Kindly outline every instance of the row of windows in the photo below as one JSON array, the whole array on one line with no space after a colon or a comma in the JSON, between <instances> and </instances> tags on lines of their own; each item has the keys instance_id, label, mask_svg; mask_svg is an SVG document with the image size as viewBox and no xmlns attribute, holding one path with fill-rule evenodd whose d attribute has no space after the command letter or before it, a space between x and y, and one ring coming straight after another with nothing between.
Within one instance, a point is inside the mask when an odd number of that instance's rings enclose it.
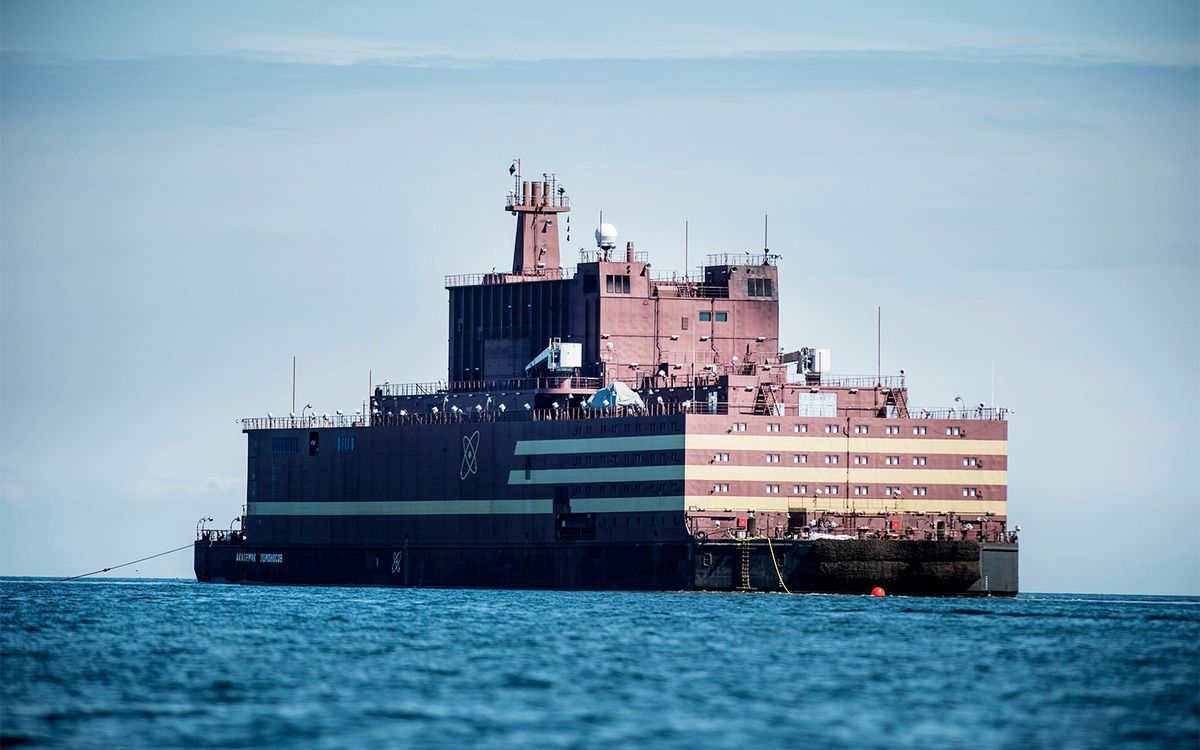
<instances>
[{"instance_id":1,"label":"row of windows","mask_svg":"<svg viewBox=\"0 0 1200 750\"><path fill-rule=\"evenodd\" d=\"M757 278L751 277L747 279L747 295L751 297L769 297L773 296L773 284L771 278Z\"/></svg>"},{"instance_id":2,"label":"row of windows","mask_svg":"<svg viewBox=\"0 0 1200 750\"><path fill-rule=\"evenodd\" d=\"M884 486L883 495L890 497L901 497L906 493L901 486ZM871 485L858 485L853 488L853 495L858 496L868 496L872 494ZM818 494L822 492L828 495L838 495L840 490L838 485L826 485L815 490ZM978 488L966 486L963 490L963 497L982 497L982 493ZM928 493L928 486L912 486L911 495L915 497L925 497ZM792 489L793 494L802 495L808 494L808 485L800 484L793 484ZM727 493L731 490L728 483L713 484L713 493ZM765 494L778 494L780 490L780 484L765 484L764 489Z\"/></svg>"},{"instance_id":3,"label":"row of windows","mask_svg":"<svg viewBox=\"0 0 1200 750\"><path fill-rule=\"evenodd\" d=\"M825 434L841 434L841 428L838 424L824 424L824 430ZM884 430L887 435L901 435L901 427L896 425L885 425ZM854 434L864 435L869 433L869 425L855 425L853 429ZM928 435L927 426L914 426L911 433L916 436ZM793 424L793 431L797 433L809 433L809 424ZM961 427L946 427L946 435L959 436L963 435ZM777 423L768 423L766 427L767 432L781 432L781 425ZM732 431L747 431L746 423L734 423Z\"/></svg>"},{"instance_id":4,"label":"row of windows","mask_svg":"<svg viewBox=\"0 0 1200 750\"><path fill-rule=\"evenodd\" d=\"M713 321L721 323L728 321L728 313L724 311L699 311L699 321L704 322L709 322Z\"/></svg>"},{"instance_id":5,"label":"row of windows","mask_svg":"<svg viewBox=\"0 0 1200 750\"><path fill-rule=\"evenodd\" d=\"M606 275L606 291L611 294L630 294L630 277L627 275L611 275Z\"/></svg>"},{"instance_id":6,"label":"row of windows","mask_svg":"<svg viewBox=\"0 0 1200 750\"><path fill-rule=\"evenodd\" d=\"M841 492L837 485L825 485L823 488L819 487L815 490L819 495L822 491L828 495L837 495ZM809 491L808 485L796 484L792 486L792 493L799 495L807 495ZM729 492L729 484L725 483L714 484L712 491L713 493L722 494ZM766 484L764 487L765 494L780 494L780 484Z\"/></svg>"},{"instance_id":7,"label":"row of windows","mask_svg":"<svg viewBox=\"0 0 1200 750\"><path fill-rule=\"evenodd\" d=\"M962 457L962 465L968 467L983 467L983 461L976 457ZM870 455L853 455L853 464L861 466L870 464ZM897 466L902 464L901 456L884 456L884 464L890 466ZM911 456L911 462L912 466L927 466L928 456ZM768 453L763 455L766 463L781 463L781 454ZM824 463L832 465L840 463L840 456L836 454L829 454L824 456ZM808 454L793 454L792 462L798 464L808 464ZM713 458L713 462L730 462L730 453L716 453Z\"/></svg>"},{"instance_id":8,"label":"row of windows","mask_svg":"<svg viewBox=\"0 0 1200 750\"><path fill-rule=\"evenodd\" d=\"M904 495L904 490L898 486L888 486L884 488L884 496L897 497ZM867 496L872 494L870 485L859 485L854 487L853 494L857 496ZM917 497L925 497L928 493L928 488L924 486L915 486L910 488L912 496ZM964 496L969 496L976 497L981 496L975 488L964 488ZM806 486L802 485L795 485L795 494L804 494L807 490ZM831 488L835 491L829 493L827 488L827 494L837 494L836 487Z\"/></svg>"},{"instance_id":9,"label":"row of windows","mask_svg":"<svg viewBox=\"0 0 1200 750\"><path fill-rule=\"evenodd\" d=\"M603 424L599 426L599 434L617 434L622 432L622 426L624 433L642 433L644 425L647 432L656 433L660 432L665 433L669 431L679 431L678 423L660 422L652 422L646 425L639 421L632 425L628 423L607 425ZM593 434L593 425L575 426L572 434L576 436Z\"/></svg>"},{"instance_id":10,"label":"row of windows","mask_svg":"<svg viewBox=\"0 0 1200 750\"><path fill-rule=\"evenodd\" d=\"M657 465L682 461L683 457L681 452L638 452L636 453L623 453L617 454L573 456L573 465L580 465L591 466L593 462L599 465L617 465L646 464Z\"/></svg>"}]
</instances>

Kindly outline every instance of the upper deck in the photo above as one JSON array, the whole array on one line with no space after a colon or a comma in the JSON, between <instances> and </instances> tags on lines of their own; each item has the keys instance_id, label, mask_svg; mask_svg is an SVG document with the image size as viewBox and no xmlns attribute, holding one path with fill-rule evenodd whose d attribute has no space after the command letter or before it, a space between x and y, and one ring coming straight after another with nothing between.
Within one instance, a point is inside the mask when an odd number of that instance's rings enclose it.
<instances>
[{"instance_id":1,"label":"upper deck","mask_svg":"<svg viewBox=\"0 0 1200 750\"><path fill-rule=\"evenodd\" d=\"M987 407L920 409L910 407L904 377L831 376L828 350L802 348L786 352L779 339L779 256L769 251L709 254L702 267L683 274L651 268L650 254L628 242L619 249L616 229L605 223L596 232L597 247L580 251L575 269L560 264L559 231L569 234L570 200L552 174L539 181L524 181L514 165L514 184L503 205L516 219L512 271L447 276L445 282L450 299L447 378L434 382L374 386L360 413L256 418L244 421L245 429L360 427L402 423L443 423L447 420L607 419L625 417L625 412L581 410L582 403L599 389L620 382L636 392L645 406L638 414L737 414L751 416L819 416L839 419L1004 420L1006 410ZM546 356L552 350L570 355Z\"/></svg>"}]
</instances>

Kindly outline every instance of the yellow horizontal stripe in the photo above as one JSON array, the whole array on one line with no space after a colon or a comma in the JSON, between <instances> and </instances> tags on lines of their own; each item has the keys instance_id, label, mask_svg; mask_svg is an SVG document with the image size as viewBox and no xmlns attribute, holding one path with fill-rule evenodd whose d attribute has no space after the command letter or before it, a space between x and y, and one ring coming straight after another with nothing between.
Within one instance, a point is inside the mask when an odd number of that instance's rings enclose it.
<instances>
[{"instance_id":1,"label":"yellow horizontal stripe","mask_svg":"<svg viewBox=\"0 0 1200 750\"><path fill-rule=\"evenodd\" d=\"M508 485L529 485L648 481L672 481L684 479L684 466L679 464L627 467L610 467L569 469L531 470L528 479L524 470L514 470L509 473Z\"/></svg>"},{"instance_id":2,"label":"yellow horizontal stripe","mask_svg":"<svg viewBox=\"0 0 1200 750\"><path fill-rule=\"evenodd\" d=\"M710 495L686 496L687 506L718 512L728 509L743 511L747 510L784 512L806 510L828 511L842 513L854 510L868 512L888 511L898 513L953 513L962 515L1007 514L1007 503L1003 501L985 501L976 499L960 500L912 500L876 499L858 497L826 496L819 497L790 495L748 496L714 494Z\"/></svg>"},{"instance_id":3,"label":"yellow horizontal stripe","mask_svg":"<svg viewBox=\"0 0 1200 750\"><path fill-rule=\"evenodd\" d=\"M859 483L973 486L1006 485L1007 471L965 470L878 468L851 467L822 465L778 464L759 466L735 466L724 463L688 465L686 479L733 481L797 482L802 481L836 483Z\"/></svg>"},{"instance_id":4,"label":"yellow horizontal stripe","mask_svg":"<svg viewBox=\"0 0 1200 750\"><path fill-rule=\"evenodd\" d=\"M816 436L800 433L781 433L773 435L750 435L743 433L713 434L699 434L689 433L686 437L686 448L690 450L805 452L823 451L830 453L874 453L898 455L925 455L1000 456L1007 455L1007 440L975 440L946 436L940 437L932 435L922 438L883 437L879 438Z\"/></svg>"},{"instance_id":5,"label":"yellow horizontal stripe","mask_svg":"<svg viewBox=\"0 0 1200 750\"><path fill-rule=\"evenodd\" d=\"M681 434L621 437L579 438L517 441L515 455L529 455L579 454L663 450L683 450L685 437Z\"/></svg>"},{"instance_id":6,"label":"yellow horizontal stripe","mask_svg":"<svg viewBox=\"0 0 1200 750\"><path fill-rule=\"evenodd\" d=\"M248 514L254 516L392 516L433 515L548 514L553 512L553 499L522 499L518 500L460 500L317 502L252 502L248 504ZM571 512L578 513L655 512L683 511L685 499L681 496L647 496L643 497L572 498Z\"/></svg>"}]
</instances>

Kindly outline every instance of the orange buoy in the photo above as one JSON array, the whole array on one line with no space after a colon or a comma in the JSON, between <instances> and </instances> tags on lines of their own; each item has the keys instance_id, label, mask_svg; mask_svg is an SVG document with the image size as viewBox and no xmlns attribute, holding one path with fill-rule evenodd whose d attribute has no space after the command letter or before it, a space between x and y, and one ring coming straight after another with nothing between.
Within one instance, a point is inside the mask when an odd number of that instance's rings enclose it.
<instances>
[{"instance_id":1,"label":"orange buoy","mask_svg":"<svg viewBox=\"0 0 1200 750\"><path fill-rule=\"evenodd\" d=\"M885 590L879 586L875 586L871 591L871 596L878 597L882 597L886 595Z\"/></svg>"}]
</instances>

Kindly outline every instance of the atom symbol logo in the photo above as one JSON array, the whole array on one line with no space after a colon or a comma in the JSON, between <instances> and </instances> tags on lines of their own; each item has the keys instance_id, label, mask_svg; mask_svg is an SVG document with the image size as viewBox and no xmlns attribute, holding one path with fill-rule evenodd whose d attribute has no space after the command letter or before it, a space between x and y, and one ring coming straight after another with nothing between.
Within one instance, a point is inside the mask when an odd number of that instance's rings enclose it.
<instances>
[{"instance_id":1,"label":"atom symbol logo","mask_svg":"<svg viewBox=\"0 0 1200 750\"><path fill-rule=\"evenodd\" d=\"M469 437L463 436L463 457L460 472L460 480L464 480L467 476L477 473L477 458L480 433L476 431Z\"/></svg>"}]
</instances>

